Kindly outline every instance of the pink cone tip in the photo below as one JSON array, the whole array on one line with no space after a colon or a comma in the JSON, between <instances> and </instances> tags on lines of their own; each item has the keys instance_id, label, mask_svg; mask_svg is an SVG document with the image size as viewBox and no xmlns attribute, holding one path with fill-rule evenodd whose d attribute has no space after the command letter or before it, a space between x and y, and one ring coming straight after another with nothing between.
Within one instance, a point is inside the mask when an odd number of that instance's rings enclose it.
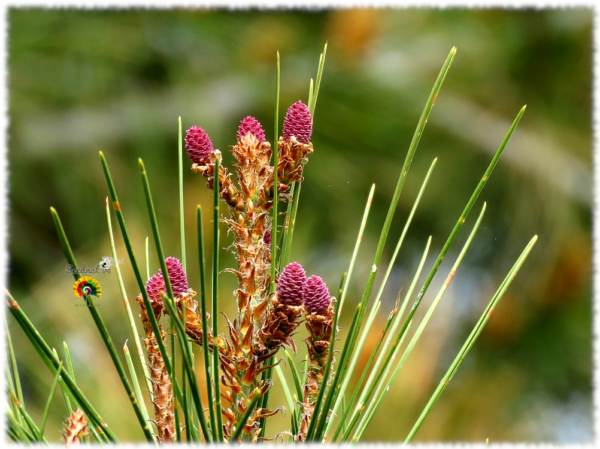
<instances>
[{"instance_id":1,"label":"pink cone tip","mask_svg":"<svg viewBox=\"0 0 600 449\"><path fill-rule=\"evenodd\" d=\"M181 263L177 258L171 257L167 257L165 261L174 296L187 292L188 288L188 282L186 274Z\"/></svg>"},{"instance_id":2,"label":"pink cone tip","mask_svg":"<svg viewBox=\"0 0 600 449\"><path fill-rule=\"evenodd\" d=\"M324 281L319 276L311 275L306 281L303 293L304 304L305 310L309 313L316 313L322 315L327 311L331 302L331 297Z\"/></svg>"},{"instance_id":3,"label":"pink cone tip","mask_svg":"<svg viewBox=\"0 0 600 449\"><path fill-rule=\"evenodd\" d=\"M303 295L303 291L306 279L306 273L302 266L299 263L293 262L286 266L279 277L277 289L277 296L280 302L280 303L292 306L300 306L302 303Z\"/></svg>"},{"instance_id":4,"label":"pink cone tip","mask_svg":"<svg viewBox=\"0 0 600 449\"><path fill-rule=\"evenodd\" d=\"M283 135L284 139L289 140L293 135L300 143L308 144L310 141L312 133L312 117L307 106L300 101L298 101L290 106L287 111L283 126Z\"/></svg>"},{"instance_id":5,"label":"pink cone tip","mask_svg":"<svg viewBox=\"0 0 600 449\"><path fill-rule=\"evenodd\" d=\"M166 289L162 273L159 272L151 277L146 284L146 289L149 299L151 303L157 303L162 304L162 297L160 292L163 291L166 293Z\"/></svg>"},{"instance_id":6,"label":"pink cone tip","mask_svg":"<svg viewBox=\"0 0 600 449\"><path fill-rule=\"evenodd\" d=\"M249 131L261 142L265 143L265 133L259 121L252 116L248 116L242 120L238 129L237 136L237 140L240 141L244 138Z\"/></svg>"},{"instance_id":7,"label":"pink cone tip","mask_svg":"<svg viewBox=\"0 0 600 449\"><path fill-rule=\"evenodd\" d=\"M187 130L185 140L185 146L188 155L193 162L199 165L205 165L209 156L214 150L212 142L205 130L199 127L194 126Z\"/></svg>"},{"instance_id":8,"label":"pink cone tip","mask_svg":"<svg viewBox=\"0 0 600 449\"><path fill-rule=\"evenodd\" d=\"M174 295L177 296L188 291L188 284L187 277L179 260L173 257L168 257L165 261L169 275L169 278ZM146 290L151 301L155 303L157 302L162 304L162 300L161 291L167 292L162 272L159 269L159 273L156 274L149 279L146 284Z\"/></svg>"}]
</instances>

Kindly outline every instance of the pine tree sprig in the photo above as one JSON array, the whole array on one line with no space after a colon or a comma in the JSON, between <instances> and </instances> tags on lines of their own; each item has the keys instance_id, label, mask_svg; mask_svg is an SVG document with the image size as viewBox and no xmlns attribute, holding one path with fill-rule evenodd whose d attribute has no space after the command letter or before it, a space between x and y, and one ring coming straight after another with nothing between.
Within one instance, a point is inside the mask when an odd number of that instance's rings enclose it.
<instances>
[{"instance_id":1,"label":"pine tree sprig","mask_svg":"<svg viewBox=\"0 0 600 449\"><path fill-rule=\"evenodd\" d=\"M468 338L444 376L408 435L403 444L410 443L433 407L449 383L452 379L458 368L477 339L499 302L521 268L537 241L538 238L536 234L530 241L521 254L492 298L476 324Z\"/></svg>"},{"instance_id":2,"label":"pine tree sprig","mask_svg":"<svg viewBox=\"0 0 600 449\"><path fill-rule=\"evenodd\" d=\"M49 346L21 308L8 291L5 292L9 298L8 305L12 316L24 332L44 362L54 376L57 372L61 372L61 377L73 396L89 418L98 426L100 432L104 433L110 442L118 442L117 438L84 395L64 368Z\"/></svg>"},{"instance_id":3,"label":"pine tree sprig","mask_svg":"<svg viewBox=\"0 0 600 449\"><path fill-rule=\"evenodd\" d=\"M89 295L84 295L84 299L92 316L94 322L100 333L104 343L109 353L134 410L139 423L148 441L153 441L153 437L148 424L145 420L139 404L136 399L121 362L107 329L92 299ZM77 272L78 266L73 253L60 219L56 210L51 207L51 213L63 252L67 260L74 267L73 274L76 281L80 278L80 274Z\"/></svg>"}]
</instances>

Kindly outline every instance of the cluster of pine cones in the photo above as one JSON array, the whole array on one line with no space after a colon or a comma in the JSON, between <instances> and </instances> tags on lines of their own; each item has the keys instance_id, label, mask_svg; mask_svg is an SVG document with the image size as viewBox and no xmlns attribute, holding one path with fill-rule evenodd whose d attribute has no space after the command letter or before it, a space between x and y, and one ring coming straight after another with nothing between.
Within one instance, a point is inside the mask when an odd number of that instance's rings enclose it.
<instances>
[{"instance_id":1,"label":"cluster of pine cones","mask_svg":"<svg viewBox=\"0 0 600 449\"><path fill-rule=\"evenodd\" d=\"M245 423L239 422L256 394L264 395L271 387L272 379L263 380L262 373L273 365L278 350L285 344L295 350L293 334L304 318L309 334L307 341L309 364L304 391L302 421L296 440L303 441L311 418L317 391L322 381L334 320L334 302L324 281L318 276L307 277L302 265L294 262L286 266L275 281L276 289L272 292L271 268L272 218L269 212L273 205L276 178L278 200L293 201L289 191L293 183L302 181L303 166L314 149L310 141L312 133L312 118L307 106L299 101L288 109L283 126L283 136L279 139L277 168L270 165L272 150L260 123L253 117L245 117L239 125L236 144L233 149L237 182L233 181L227 169L221 165L221 155L204 129L194 126L187 131L185 139L186 150L193 163L192 170L206 178L209 189L217 188L219 196L229 207L229 217L222 218L235 238L232 246L237 258L237 267L224 270L237 275L239 286L235 291L238 309L235 319L227 319L228 334L218 335L217 329L203 329L200 309L180 261L172 257L166 258L166 267L180 317L184 319L186 332L192 343L203 344L203 332L208 334L209 350L218 352L221 395L228 405L222 408L224 436L229 440L238 426L243 426L242 441L256 441L265 437L261 435L260 420L277 412L281 407L271 410L259 406ZM145 332L145 343L153 388L152 397L158 437L161 442L175 441L175 427L172 388L141 295L138 299ZM148 280L146 287L152 310L157 319L167 313L160 293L166 290L163 275L160 271Z\"/></svg>"}]
</instances>

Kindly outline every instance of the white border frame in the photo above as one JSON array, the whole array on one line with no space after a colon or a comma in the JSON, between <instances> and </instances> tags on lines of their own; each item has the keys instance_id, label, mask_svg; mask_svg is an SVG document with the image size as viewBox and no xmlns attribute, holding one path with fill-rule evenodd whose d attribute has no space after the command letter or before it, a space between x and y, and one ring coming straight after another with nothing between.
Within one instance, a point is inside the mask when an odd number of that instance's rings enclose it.
<instances>
[{"instance_id":1,"label":"white border frame","mask_svg":"<svg viewBox=\"0 0 600 449\"><path fill-rule=\"evenodd\" d=\"M224 7L232 9L246 9L251 8L266 9L325 9L347 7L444 7L488 8L497 7L511 9L533 8L542 9L553 7L588 7L594 9L593 98L593 148L594 180L593 221L594 250L593 255L593 290L594 294L593 309L594 313L593 320L594 351L593 426L594 439L593 443L582 445L562 445L567 448L592 448L600 446L600 422L597 409L600 402L600 372L598 368L600 357L598 352L597 341L600 331L599 315L600 308L596 300L600 293L598 266L600 266L600 255L598 244L600 236L600 214L598 210L600 187L596 181L600 172L600 161L597 148L598 136L598 113L597 109L600 98L597 79L598 73L598 49L600 45L599 20L594 1L567 2L532 0L526 2L491 0L486 2L446 0L440 1L387 1L347 2L339 0L329 0L325 2L314 0L297 1L289 3L279 0L264 0L260 3L239 1L201 1L183 2L170 0L150 1L134 0L105 2L64 0L59 2L42 2L34 0L7 1L0 10L0 16L4 29L0 36L0 44L2 51L0 62L0 70L4 75L0 91L3 109L2 120L4 139L0 155L0 183L2 191L0 197L0 264L4 276L3 287L7 285L8 253L8 166L8 125L7 56L7 42L8 24L6 20L7 9L11 7L73 7L89 9L98 9L107 8L116 9L139 8L170 9L176 7ZM414 446L433 448L466 447L475 449L498 448L556 448L555 444L527 444L491 443L488 447L483 444L447 443L418 444L413 442ZM0 413L0 430L3 440L11 444L5 435L5 411L2 405ZM396 447L402 443L360 443L366 447L385 446ZM6 350L2 350L0 357L0 363L3 369L6 362ZM148 444L125 444L119 446L128 447L140 446L155 447ZM0 385L4 394L5 389L5 377L0 375ZM4 345L5 327L1 325L0 335ZM6 308L2 306L2 317L6 312Z\"/></svg>"}]
</instances>

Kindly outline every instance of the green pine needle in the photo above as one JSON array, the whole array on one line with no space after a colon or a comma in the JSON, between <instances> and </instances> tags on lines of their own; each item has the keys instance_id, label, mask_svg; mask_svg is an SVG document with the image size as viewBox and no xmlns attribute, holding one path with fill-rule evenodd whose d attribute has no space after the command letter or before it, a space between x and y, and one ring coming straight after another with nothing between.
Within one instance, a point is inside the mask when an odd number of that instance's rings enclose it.
<instances>
[{"instance_id":1,"label":"green pine needle","mask_svg":"<svg viewBox=\"0 0 600 449\"><path fill-rule=\"evenodd\" d=\"M153 437L150 431L148 422L145 420L139 404L136 400L131 386L126 375L122 364L106 327L91 297L84 294L84 299L95 323L99 331L128 396L133 407L139 423L148 441L153 441ZM58 214L54 208L50 208L53 219L59 238L60 243L67 260L76 270L78 266ZM76 281L81 277L75 269L73 274Z\"/></svg>"},{"instance_id":2,"label":"green pine needle","mask_svg":"<svg viewBox=\"0 0 600 449\"><path fill-rule=\"evenodd\" d=\"M41 423L39 433L40 436L43 437L45 427L49 413L51 404L60 378L60 373L62 366L62 362L60 362L58 370L51 387L49 395L45 405Z\"/></svg>"}]
</instances>

